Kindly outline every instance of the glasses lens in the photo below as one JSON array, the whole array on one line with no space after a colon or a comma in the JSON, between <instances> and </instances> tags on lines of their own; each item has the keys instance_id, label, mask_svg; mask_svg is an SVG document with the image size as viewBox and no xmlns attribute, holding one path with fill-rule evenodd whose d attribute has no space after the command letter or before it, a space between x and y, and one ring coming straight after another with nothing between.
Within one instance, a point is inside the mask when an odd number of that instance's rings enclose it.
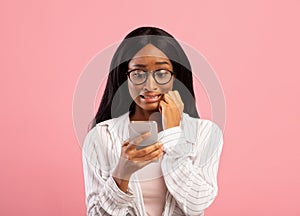
<instances>
[{"instance_id":1,"label":"glasses lens","mask_svg":"<svg viewBox=\"0 0 300 216\"><path fill-rule=\"evenodd\" d=\"M162 70L155 71L154 74L154 78L158 84L165 84L167 83L171 80L172 74L171 72L167 70L161 69Z\"/></svg>"},{"instance_id":2,"label":"glasses lens","mask_svg":"<svg viewBox=\"0 0 300 216\"><path fill-rule=\"evenodd\" d=\"M139 70L134 70L129 73L129 77L131 81L135 84L140 84L144 82L145 82L145 81L147 78L147 73L145 71L141 70L137 69Z\"/></svg>"}]
</instances>

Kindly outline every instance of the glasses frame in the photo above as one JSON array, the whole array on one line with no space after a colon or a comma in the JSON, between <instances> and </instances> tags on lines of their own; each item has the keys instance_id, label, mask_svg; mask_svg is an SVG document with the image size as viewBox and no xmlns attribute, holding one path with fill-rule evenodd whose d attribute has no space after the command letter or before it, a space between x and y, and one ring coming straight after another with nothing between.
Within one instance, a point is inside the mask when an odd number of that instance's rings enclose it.
<instances>
[{"instance_id":1,"label":"glasses frame","mask_svg":"<svg viewBox=\"0 0 300 216\"><path fill-rule=\"evenodd\" d=\"M140 85L144 84L148 80L149 74L150 73L152 73L152 76L156 83L160 85L164 85L170 82L172 78L172 76L176 73L167 69L159 69L152 71L148 71L141 69L133 69L131 70L126 73L130 81L135 85ZM130 73L135 71L139 70L145 72L147 75L146 80L141 83L137 84L132 81L130 77ZM163 83L159 83L155 78L155 73L160 71L163 70L167 71L171 73L171 77L170 78L167 82Z\"/></svg>"}]
</instances>

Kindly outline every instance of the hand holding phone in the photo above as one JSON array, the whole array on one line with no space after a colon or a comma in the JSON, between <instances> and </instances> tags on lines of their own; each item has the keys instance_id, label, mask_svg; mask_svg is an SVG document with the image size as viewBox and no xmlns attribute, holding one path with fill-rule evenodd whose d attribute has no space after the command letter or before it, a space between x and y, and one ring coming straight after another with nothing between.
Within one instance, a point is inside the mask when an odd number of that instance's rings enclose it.
<instances>
[{"instance_id":1,"label":"hand holding phone","mask_svg":"<svg viewBox=\"0 0 300 216\"><path fill-rule=\"evenodd\" d=\"M124 191L126 191L130 177L133 173L151 163L156 161L163 156L163 144L157 141L157 128L156 123L141 123L131 122L129 128L131 134L131 138L125 141L122 145L122 149L120 159L116 168L113 173L114 179L119 187ZM135 137L136 133L142 133L142 134ZM149 131L153 132L150 135ZM143 131L147 131L144 134ZM141 145L144 141L144 143L141 147ZM138 147L143 149L137 149ZM147 139L151 137L151 139Z\"/></svg>"}]
</instances>

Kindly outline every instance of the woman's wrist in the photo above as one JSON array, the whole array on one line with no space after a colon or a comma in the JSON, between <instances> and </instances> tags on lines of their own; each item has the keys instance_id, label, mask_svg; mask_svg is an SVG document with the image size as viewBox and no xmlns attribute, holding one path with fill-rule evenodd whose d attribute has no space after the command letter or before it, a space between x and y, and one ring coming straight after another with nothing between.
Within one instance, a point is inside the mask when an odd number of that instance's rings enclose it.
<instances>
[{"instance_id":1,"label":"woman's wrist","mask_svg":"<svg viewBox=\"0 0 300 216\"><path fill-rule=\"evenodd\" d=\"M115 182L119 188L121 190L125 193L127 193L128 189L129 180L121 179L114 176L113 177L113 178Z\"/></svg>"},{"instance_id":2,"label":"woman's wrist","mask_svg":"<svg viewBox=\"0 0 300 216\"><path fill-rule=\"evenodd\" d=\"M120 189L121 190L126 193L128 189L129 180L130 178L132 176L126 173L124 173L120 170L125 170L123 169L118 166L117 166L113 173L113 178L117 185Z\"/></svg>"}]
</instances>

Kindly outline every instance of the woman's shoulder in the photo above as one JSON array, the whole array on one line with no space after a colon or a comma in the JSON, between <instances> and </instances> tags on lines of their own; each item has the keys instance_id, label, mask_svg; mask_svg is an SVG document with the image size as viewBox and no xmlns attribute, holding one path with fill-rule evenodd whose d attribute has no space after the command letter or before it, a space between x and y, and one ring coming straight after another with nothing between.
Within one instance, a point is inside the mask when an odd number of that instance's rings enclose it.
<instances>
[{"instance_id":1,"label":"woman's shoulder","mask_svg":"<svg viewBox=\"0 0 300 216\"><path fill-rule=\"evenodd\" d=\"M185 113L184 113L183 117L183 121L181 126L187 140L193 143L201 142L209 137L213 137L215 139L222 139L223 135L223 131L222 130L217 123L211 120L207 119L198 118L192 117Z\"/></svg>"},{"instance_id":2,"label":"woman's shoulder","mask_svg":"<svg viewBox=\"0 0 300 216\"><path fill-rule=\"evenodd\" d=\"M192 117L187 114L188 113L183 113L183 124L184 126L188 126L190 128L195 128L202 129L209 128L219 130L221 131L221 129L219 125L215 122L211 120L207 119Z\"/></svg>"},{"instance_id":3,"label":"woman's shoulder","mask_svg":"<svg viewBox=\"0 0 300 216\"><path fill-rule=\"evenodd\" d=\"M94 128L93 128L98 137L100 136L101 138L106 137L109 135L112 139L117 138L121 138L119 139L124 140L126 136L127 132L127 128L129 123L129 113L125 113L118 117L112 118L101 122L96 124Z\"/></svg>"},{"instance_id":4,"label":"woman's shoulder","mask_svg":"<svg viewBox=\"0 0 300 216\"><path fill-rule=\"evenodd\" d=\"M121 116L112 118L101 122L96 124L96 127L102 127L104 126L109 127L113 127L117 125L122 124L128 119L128 113L124 113L126 114L122 114Z\"/></svg>"},{"instance_id":5,"label":"woman's shoulder","mask_svg":"<svg viewBox=\"0 0 300 216\"><path fill-rule=\"evenodd\" d=\"M121 127L125 122L124 121L126 118L126 114L125 114L115 118L109 119L96 124L95 126L88 131L85 137L83 145L84 148L90 148L92 144L93 145L97 145L100 143L104 144L103 143L107 141L108 141L108 137L112 137L116 136Z\"/></svg>"}]
</instances>

